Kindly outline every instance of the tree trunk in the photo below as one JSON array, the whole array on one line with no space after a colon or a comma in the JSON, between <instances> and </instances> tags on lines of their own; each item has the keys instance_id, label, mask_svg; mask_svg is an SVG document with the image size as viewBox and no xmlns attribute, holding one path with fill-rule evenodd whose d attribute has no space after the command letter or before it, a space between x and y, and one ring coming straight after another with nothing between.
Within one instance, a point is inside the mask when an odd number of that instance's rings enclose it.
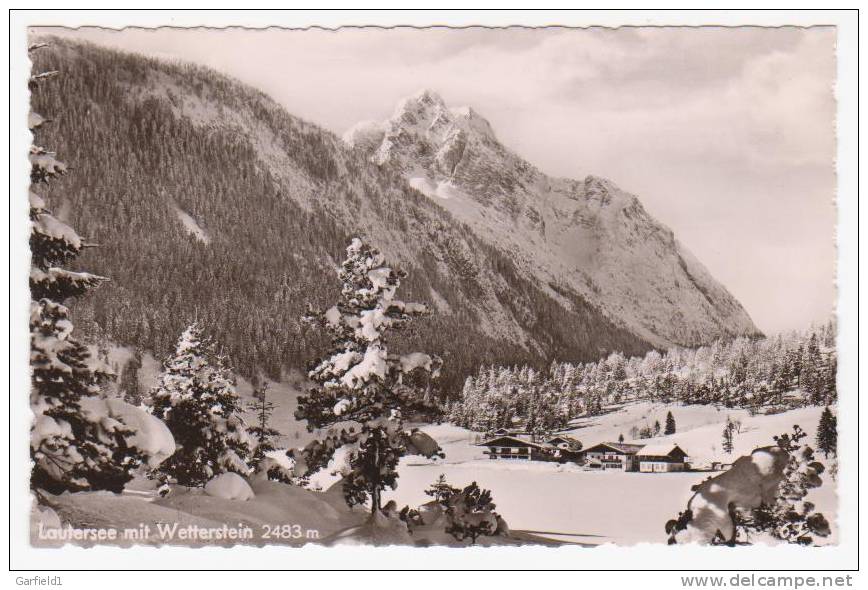
<instances>
[{"instance_id":1,"label":"tree trunk","mask_svg":"<svg viewBox=\"0 0 868 590\"><path fill-rule=\"evenodd\" d=\"M376 431L377 438L374 440L376 441L374 457L375 474L372 478L371 491L371 511L372 515L376 515L380 511L381 503L379 480L378 474L380 473L381 462L380 445L382 441L382 431Z\"/></svg>"},{"instance_id":2,"label":"tree trunk","mask_svg":"<svg viewBox=\"0 0 868 590\"><path fill-rule=\"evenodd\" d=\"M381 506L380 490L376 485L372 490L371 495L372 500L371 505L371 511L372 515L376 515L380 510Z\"/></svg>"}]
</instances>

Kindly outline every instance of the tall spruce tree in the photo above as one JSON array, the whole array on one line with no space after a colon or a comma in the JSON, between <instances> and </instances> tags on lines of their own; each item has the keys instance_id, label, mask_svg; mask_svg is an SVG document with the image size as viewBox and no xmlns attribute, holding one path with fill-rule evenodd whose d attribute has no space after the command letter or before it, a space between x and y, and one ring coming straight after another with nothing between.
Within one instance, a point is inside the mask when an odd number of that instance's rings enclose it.
<instances>
[{"instance_id":1,"label":"tall spruce tree","mask_svg":"<svg viewBox=\"0 0 868 590\"><path fill-rule=\"evenodd\" d=\"M256 424L248 428L249 433L255 441L255 447L250 462L251 467L256 470L268 452L276 450L273 440L280 435L280 432L270 426L270 421L276 405L267 398L268 382L264 381L260 384L255 377L253 383L254 387L253 394L254 401L249 404L248 410L255 414Z\"/></svg>"},{"instance_id":2,"label":"tall spruce tree","mask_svg":"<svg viewBox=\"0 0 868 590\"><path fill-rule=\"evenodd\" d=\"M826 366L819 345L819 341L816 331L811 336L805 349L802 361L802 376L801 380L802 386L807 395L807 401L814 405L821 405L826 403L826 385L824 377L826 372Z\"/></svg>"},{"instance_id":3,"label":"tall spruce tree","mask_svg":"<svg viewBox=\"0 0 868 590\"><path fill-rule=\"evenodd\" d=\"M731 454L734 449L734 439L736 428L736 426L728 416L722 436L722 448L727 454Z\"/></svg>"},{"instance_id":4,"label":"tall spruce tree","mask_svg":"<svg viewBox=\"0 0 868 590\"><path fill-rule=\"evenodd\" d=\"M676 433L676 423L674 417L670 410L666 415L664 434L667 435L671 435Z\"/></svg>"},{"instance_id":5,"label":"tall spruce tree","mask_svg":"<svg viewBox=\"0 0 868 590\"><path fill-rule=\"evenodd\" d=\"M836 417L827 406L822 413L819 422L816 441L818 450L824 453L827 458L831 455L837 455L837 421Z\"/></svg>"},{"instance_id":6,"label":"tall spruce tree","mask_svg":"<svg viewBox=\"0 0 868 590\"><path fill-rule=\"evenodd\" d=\"M241 403L236 391L234 379L226 358L216 352L214 343L204 337L198 325L194 323L185 330L179 339L175 353L166 360L159 384L151 393L151 412L165 422L176 441L176 452L159 466L159 476L186 486L203 486L214 476L228 471L247 476L250 470L247 460L249 453L250 439L241 416Z\"/></svg>"},{"instance_id":7,"label":"tall spruce tree","mask_svg":"<svg viewBox=\"0 0 868 590\"><path fill-rule=\"evenodd\" d=\"M131 404L137 406L141 404L143 400L142 392L139 382L138 372L142 367L142 352L137 347L133 354L125 364L121 372L120 377L119 389L126 401Z\"/></svg>"},{"instance_id":8,"label":"tall spruce tree","mask_svg":"<svg viewBox=\"0 0 868 590\"><path fill-rule=\"evenodd\" d=\"M87 245L75 230L52 215L38 189L47 186L68 170L48 149L34 145L30 148L31 182L29 217L31 222L30 244L32 261L30 274L31 406L35 416L31 429L32 489L59 493L65 491L96 490L120 491L146 457L129 443L127 438L136 433L115 417L109 416L107 407L99 398L101 385L113 377L108 369L92 357L87 347L74 338L68 308L63 304L67 299L80 297L108 279L84 272L74 272L61 268L76 258ZM36 92L41 84L55 77L59 72L49 71L33 75L28 83L31 91ZM31 111L28 124L35 137L49 120ZM28 49L32 52L45 45L37 44Z\"/></svg>"},{"instance_id":9,"label":"tall spruce tree","mask_svg":"<svg viewBox=\"0 0 868 590\"><path fill-rule=\"evenodd\" d=\"M407 303L394 298L404 273L385 266L383 255L358 239L353 239L339 273L342 289L339 303L323 312L311 311L306 320L325 329L333 339L331 349L324 358L312 364L308 376L317 385L298 400L297 420L306 420L309 431L348 423L339 433L312 442L302 451L307 473L313 473L327 465L339 447L348 449L349 468L344 480L343 489L346 501L350 506L370 501L373 516L380 512L382 490L397 486L397 463L404 454L443 455L437 444L419 444L418 434L403 429L403 412L424 409L424 397L418 389L406 383L405 376L412 371L439 372L440 360L424 353L389 355L386 339L388 333L399 329L413 318L428 313L423 304Z\"/></svg>"},{"instance_id":10,"label":"tall spruce tree","mask_svg":"<svg viewBox=\"0 0 868 590\"><path fill-rule=\"evenodd\" d=\"M834 354L831 354L823 376L823 384L825 395L825 403L832 404L837 401L837 360Z\"/></svg>"}]
</instances>

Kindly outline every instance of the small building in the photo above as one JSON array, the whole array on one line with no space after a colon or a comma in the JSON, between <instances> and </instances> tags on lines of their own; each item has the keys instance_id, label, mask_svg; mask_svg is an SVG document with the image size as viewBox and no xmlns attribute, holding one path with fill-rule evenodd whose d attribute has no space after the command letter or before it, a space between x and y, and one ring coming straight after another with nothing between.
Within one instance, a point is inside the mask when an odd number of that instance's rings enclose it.
<instances>
[{"instance_id":1,"label":"small building","mask_svg":"<svg viewBox=\"0 0 868 590\"><path fill-rule=\"evenodd\" d=\"M638 462L636 458L638 451L642 449L643 445L628 444L622 443L603 442L588 448L583 453L584 458L587 465L590 469L609 470L634 471L638 470Z\"/></svg>"},{"instance_id":2,"label":"small building","mask_svg":"<svg viewBox=\"0 0 868 590\"><path fill-rule=\"evenodd\" d=\"M644 446L637 455L640 472L651 473L684 471L688 469L688 454L676 444L670 443L660 443Z\"/></svg>"},{"instance_id":3,"label":"small building","mask_svg":"<svg viewBox=\"0 0 868 590\"><path fill-rule=\"evenodd\" d=\"M512 435L495 436L495 437L479 443L479 446L484 446L489 448L485 453L492 459L544 460L552 460L552 455L551 450L540 444Z\"/></svg>"},{"instance_id":4,"label":"small building","mask_svg":"<svg viewBox=\"0 0 868 590\"><path fill-rule=\"evenodd\" d=\"M565 450L569 450L576 451L581 450L582 445L581 442L567 435L557 435L545 441L545 444L554 447Z\"/></svg>"},{"instance_id":5,"label":"small building","mask_svg":"<svg viewBox=\"0 0 868 590\"><path fill-rule=\"evenodd\" d=\"M554 460L562 463L571 462L579 463L581 460L581 454L582 444L581 442L566 435L557 435L545 441L545 445L551 450Z\"/></svg>"}]
</instances>

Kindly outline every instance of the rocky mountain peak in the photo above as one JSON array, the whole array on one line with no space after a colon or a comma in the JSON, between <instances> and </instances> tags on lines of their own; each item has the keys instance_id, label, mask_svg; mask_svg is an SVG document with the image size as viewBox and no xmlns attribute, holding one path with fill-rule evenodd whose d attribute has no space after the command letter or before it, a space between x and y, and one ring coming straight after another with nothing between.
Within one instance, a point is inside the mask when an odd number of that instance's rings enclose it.
<instances>
[{"instance_id":1,"label":"rocky mountain peak","mask_svg":"<svg viewBox=\"0 0 868 590\"><path fill-rule=\"evenodd\" d=\"M677 240L672 230L649 215L637 197L619 188L613 181L591 174L580 180L549 177L498 142L490 123L471 107L449 107L438 93L426 89L400 101L391 118L384 122L359 124L345 134L345 142L364 151L375 164L396 167L411 185L471 226L481 237L510 255L531 280L544 284L566 285L604 311L608 317L656 345L697 344L723 336L758 333L754 325L740 305Z\"/></svg>"},{"instance_id":2,"label":"rocky mountain peak","mask_svg":"<svg viewBox=\"0 0 868 590\"><path fill-rule=\"evenodd\" d=\"M429 89L424 89L399 101L390 119L378 124L369 124L361 129L362 135L367 135L370 141L373 128L382 133L381 140L388 140L388 147L391 151L407 145L407 140L412 140L414 144L422 144L434 151L439 150L444 144L472 140L487 143L496 143L497 139L489 122L469 106L449 107L439 94ZM345 137L352 143L366 140L359 136L360 129L356 126ZM381 154L383 160L394 159L394 154Z\"/></svg>"}]
</instances>

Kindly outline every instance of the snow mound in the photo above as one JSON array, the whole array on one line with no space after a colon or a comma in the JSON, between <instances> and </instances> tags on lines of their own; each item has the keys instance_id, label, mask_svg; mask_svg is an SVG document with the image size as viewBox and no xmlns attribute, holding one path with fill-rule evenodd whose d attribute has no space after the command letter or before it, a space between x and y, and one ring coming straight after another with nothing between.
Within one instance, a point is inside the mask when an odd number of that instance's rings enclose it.
<instances>
[{"instance_id":1,"label":"snow mound","mask_svg":"<svg viewBox=\"0 0 868 590\"><path fill-rule=\"evenodd\" d=\"M249 526L256 532L264 530L264 525L289 524L297 525L309 534L295 535L272 535L267 539L256 533L253 539L234 539L228 538L199 541L176 537L166 538L154 533L148 539L135 541L120 539L110 544L125 545L174 545L197 546L268 545L275 544L299 546L309 543L328 543L334 535L363 523L368 514L363 510L352 510L348 508L341 494L317 493L300 487L273 481L251 482L255 497L248 501L242 502L211 496L199 488L174 487L173 493L165 497L156 497L150 500L139 494L117 494L97 492L84 492L47 496L51 503L64 518L63 525L70 524L74 527L90 527L137 528L146 523L154 532L161 525L178 523L179 527L221 528L224 524L230 527ZM55 542L39 539L35 525L30 536L34 546L58 546ZM82 541L69 541L77 545L89 545Z\"/></svg>"},{"instance_id":2,"label":"snow mound","mask_svg":"<svg viewBox=\"0 0 868 590\"><path fill-rule=\"evenodd\" d=\"M31 530L37 530L41 527L43 529L57 529L62 528L62 523L57 513L51 507L35 504L31 513Z\"/></svg>"},{"instance_id":3,"label":"snow mound","mask_svg":"<svg viewBox=\"0 0 868 590\"><path fill-rule=\"evenodd\" d=\"M249 484L238 474L231 472L227 472L214 477L205 486L205 493L211 496L228 500L248 501L253 499L255 495Z\"/></svg>"},{"instance_id":4,"label":"snow mound","mask_svg":"<svg viewBox=\"0 0 868 590\"><path fill-rule=\"evenodd\" d=\"M340 545L385 546L392 545L413 545L414 542L406 524L394 514L386 514L379 512L374 514L361 526L351 528L336 536L333 545Z\"/></svg>"}]
</instances>

